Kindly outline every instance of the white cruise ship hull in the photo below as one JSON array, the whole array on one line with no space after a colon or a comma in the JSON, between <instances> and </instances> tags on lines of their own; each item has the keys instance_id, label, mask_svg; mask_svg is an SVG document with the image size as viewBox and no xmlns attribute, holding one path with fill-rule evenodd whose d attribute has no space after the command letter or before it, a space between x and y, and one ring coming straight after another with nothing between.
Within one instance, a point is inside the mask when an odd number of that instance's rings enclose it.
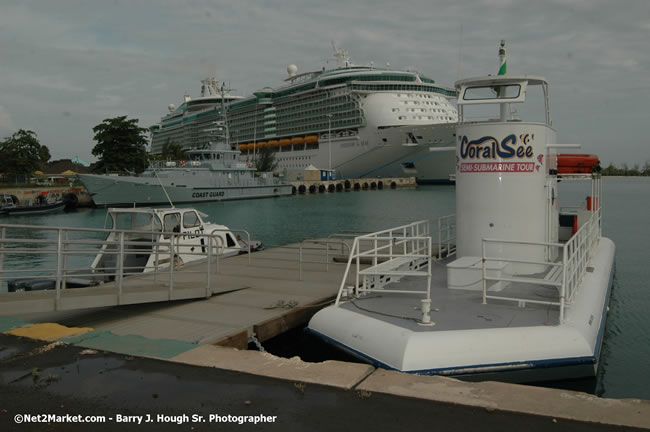
<instances>
[{"instance_id":1,"label":"white cruise ship hull","mask_svg":"<svg viewBox=\"0 0 650 432\"><path fill-rule=\"evenodd\" d=\"M321 137L318 148L296 151L289 148L278 150L275 155L279 170L300 170L312 165L322 169L334 169L338 178L391 177L415 177L418 183L447 183L452 181L455 170L455 123L434 125L408 126L390 127L372 130L365 128L360 130L358 135L344 136ZM253 161L254 155L250 151L242 160Z\"/></svg>"}]
</instances>

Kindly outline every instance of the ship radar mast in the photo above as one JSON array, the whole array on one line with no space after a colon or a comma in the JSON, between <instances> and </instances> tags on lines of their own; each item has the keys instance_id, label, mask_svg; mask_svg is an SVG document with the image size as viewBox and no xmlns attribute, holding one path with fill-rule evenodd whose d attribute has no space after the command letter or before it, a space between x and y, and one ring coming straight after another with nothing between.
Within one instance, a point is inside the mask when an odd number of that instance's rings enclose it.
<instances>
[{"instance_id":1,"label":"ship radar mast","mask_svg":"<svg viewBox=\"0 0 650 432\"><path fill-rule=\"evenodd\" d=\"M221 96L223 97L229 94L227 93L223 93L223 84L224 84L212 77L201 80L202 87L201 85L201 97L212 96L212 97ZM228 92L231 89L227 89Z\"/></svg>"},{"instance_id":2,"label":"ship radar mast","mask_svg":"<svg viewBox=\"0 0 650 432\"><path fill-rule=\"evenodd\" d=\"M229 149L230 147L230 135L227 114L227 110L225 104L225 98L232 89L230 88L226 88L225 82L220 82L213 78L202 80L202 88L201 92L202 96L208 96L203 92L209 92L208 95L215 96L220 96L221 100L221 108L222 120L213 121L212 124L215 126L202 130L211 134L216 138L222 139L226 144Z\"/></svg>"},{"instance_id":3,"label":"ship radar mast","mask_svg":"<svg viewBox=\"0 0 650 432\"><path fill-rule=\"evenodd\" d=\"M347 68L351 66L351 60L349 56L349 52L346 50L337 49L335 41L332 41L332 45L334 52L334 59L336 60L338 68Z\"/></svg>"}]
</instances>

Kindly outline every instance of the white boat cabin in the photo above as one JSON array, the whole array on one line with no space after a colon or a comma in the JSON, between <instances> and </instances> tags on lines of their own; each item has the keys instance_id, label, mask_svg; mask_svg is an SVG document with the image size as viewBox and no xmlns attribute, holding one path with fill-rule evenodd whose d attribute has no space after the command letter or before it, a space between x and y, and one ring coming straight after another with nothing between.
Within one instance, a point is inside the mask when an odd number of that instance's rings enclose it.
<instances>
[{"instance_id":1,"label":"white boat cabin","mask_svg":"<svg viewBox=\"0 0 650 432\"><path fill-rule=\"evenodd\" d=\"M172 255L176 266L191 262L217 256L224 257L236 255L249 249L243 247L228 227L204 221L201 213L194 209L180 208L135 208L123 209L113 208L108 210L106 226L111 231L92 265L93 272L119 273L120 267L124 274L149 272L168 267ZM121 253L123 257L121 265L119 265L120 247L123 242L124 246Z\"/></svg>"}]
</instances>

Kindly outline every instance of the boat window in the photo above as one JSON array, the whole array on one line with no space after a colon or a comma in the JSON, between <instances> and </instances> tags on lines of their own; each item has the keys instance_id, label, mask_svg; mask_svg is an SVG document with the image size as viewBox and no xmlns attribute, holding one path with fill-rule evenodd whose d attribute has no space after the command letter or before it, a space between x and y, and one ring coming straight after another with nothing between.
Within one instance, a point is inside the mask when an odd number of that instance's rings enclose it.
<instances>
[{"instance_id":1,"label":"boat window","mask_svg":"<svg viewBox=\"0 0 650 432\"><path fill-rule=\"evenodd\" d=\"M220 158L220 154L217 154L216 157L217 160L221 159Z\"/></svg>"},{"instance_id":2,"label":"boat window","mask_svg":"<svg viewBox=\"0 0 650 432\"><path fill-rule=\"evenodd\" d=\"M143 213L118 213L113 216L114 225L111 229L124 230L132 230L143 231L160 230L160 226L151 214Z\"/></svg>"},{"instance_id":3,"label":"boat window","mask_svg":"<svg viewBox=\"0 0 650 432\"><path fill-rule=\"evenodd\" d=\"M181 218L179 213L173 213L164 215L164 232L180 232L180 228Z\"/></svg>"},{"instance_id":4,"label":"boat window","mask_svg":"<svg viewBox=\"0 0 650 432\"><path fill-rule=\"evenodd\" d=\"M507 85L498 85L478 87L470 87L465 90L463 97L464 100L481 100L504 99L514 99L519 97L521 89L520 84L509 84Z\"/></svg>"},{"instance_id":5,"label":"boat window","mask_svg":"<svg viewBox=\"0 0 650 432\"><path fill-rule=\"evenodd\" d=\"M186 228L190 228L195 227L200 225L200 220L196 212L192 211L188 212L186 212L183 216L183 227Z\"/></svg>"},{"instance_id":6,"label":"boat window","mask_svg":"<svg viewBox=\"0 0 650 432\"><path fill-rule=\"evenodd\" d=\"M236 244L235 240L232 235L232 234L229 233L226 235L227 247L234 247Z\"/></svg>"}]
</instances>

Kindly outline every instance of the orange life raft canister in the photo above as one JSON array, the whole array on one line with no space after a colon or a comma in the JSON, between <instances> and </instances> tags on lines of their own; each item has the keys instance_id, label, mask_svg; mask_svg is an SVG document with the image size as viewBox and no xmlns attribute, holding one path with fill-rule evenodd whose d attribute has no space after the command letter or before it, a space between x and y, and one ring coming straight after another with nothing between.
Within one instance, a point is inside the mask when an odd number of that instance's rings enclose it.
<instances>
[{"instance_id":1,"label":"orange life raft canister","mask_svg":"<svg viewBox=\"0 0 650 432\"><path fill-rule=\"evenodd\" d=\"M592 173L594 169L599 163L599 159L597 155L581 154L557 154L557 169L559 174L580 173Z\"/></svg>"}]
</instances>

